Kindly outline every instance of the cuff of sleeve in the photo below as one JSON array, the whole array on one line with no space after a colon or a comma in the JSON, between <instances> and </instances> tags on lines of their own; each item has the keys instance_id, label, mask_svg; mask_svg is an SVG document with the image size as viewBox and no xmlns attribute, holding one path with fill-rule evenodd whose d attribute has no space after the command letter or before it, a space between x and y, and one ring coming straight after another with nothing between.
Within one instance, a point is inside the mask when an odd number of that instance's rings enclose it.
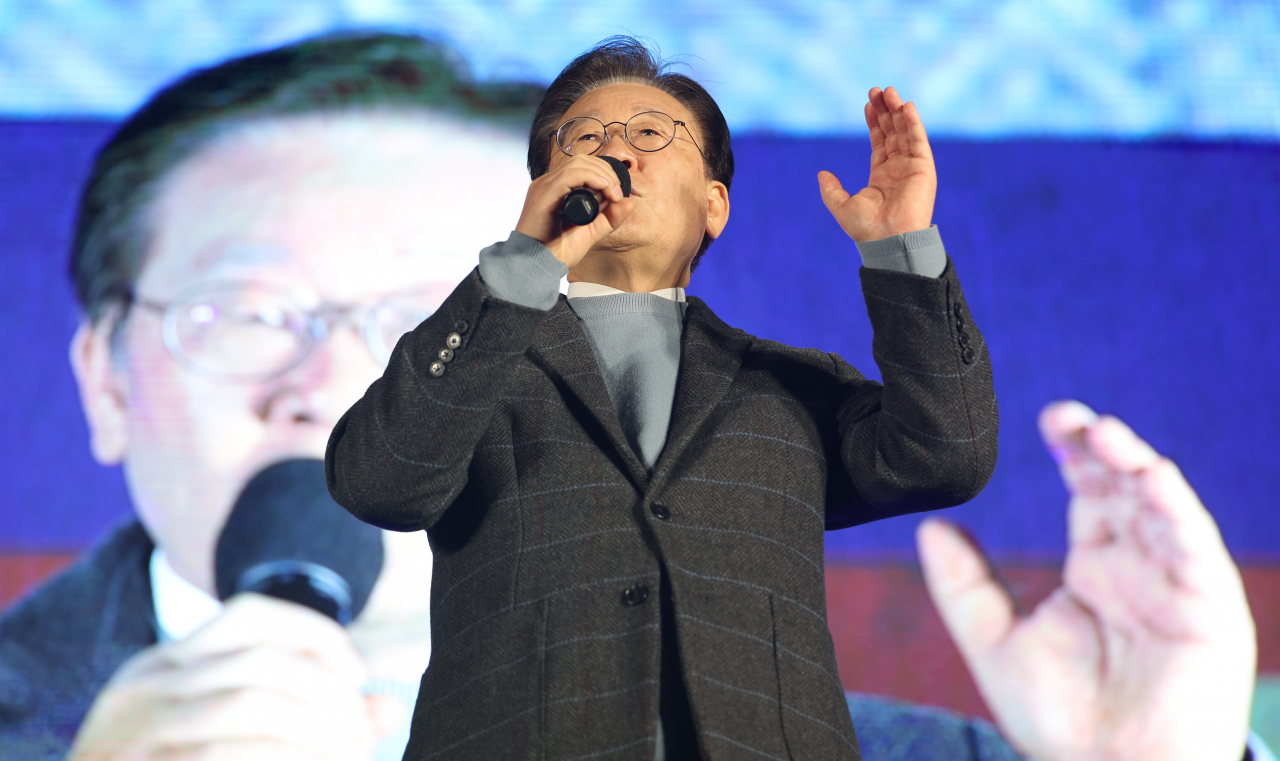
<instances>
[{"instance_id":1,"label":"cuff of sleeve","mask_svg":"<svg viewBox=\"0 0 1280 761\"><path fill-rule=\"evenodd\" d=\"M926 228L875 240L856 243L864 265L869 268L896 271L936 278L942 274L946 266L946 255L937 225Z\"/></svg>"},{"instance_id":2,"label":"cuff of sleeve","mask_svg":"<svg viewBox=\"0 0 1280 761\"><path fill-rule=\"evenodd\" d=\"M513 230L507 241L494 244L482 250L479 257L479 274L490 293L497 298L526 307L547 310L554 306L558 298L560 281L569 271L540 241Z\"/></svg>"}]
</instances>

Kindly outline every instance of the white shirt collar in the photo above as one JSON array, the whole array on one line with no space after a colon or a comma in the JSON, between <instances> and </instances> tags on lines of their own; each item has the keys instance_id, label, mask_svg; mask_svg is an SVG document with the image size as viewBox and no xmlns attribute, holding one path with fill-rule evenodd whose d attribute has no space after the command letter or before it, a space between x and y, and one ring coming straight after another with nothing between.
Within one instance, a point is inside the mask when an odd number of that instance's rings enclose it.
<instances>
[{"instance_id":1,"label":"white shirt collar","mask_svg":"<svg viewBox=\"0 0 1280 761\"><path fill-rule=\"evenodd\" d=\"M178 574L168 562L163 550L156 546L151 555L149 568L153 602L158 630L158 639L162 642L182 640L217 616L222 608L222 603Z\"/></svg>"},{"instance_id":2,"label":"white shirt collar","mask_svg":"<svg viewBox=\"0 0 1280 761\"><path fill-rule=\"evenodd\" d=\"M619 289L604 285L580 281L568 283L567 299L612 295L626 292ZM672 287L655 290L649 293L679 303L686 303L685 290L680 287Z\"/></svg>"}]
</instances>

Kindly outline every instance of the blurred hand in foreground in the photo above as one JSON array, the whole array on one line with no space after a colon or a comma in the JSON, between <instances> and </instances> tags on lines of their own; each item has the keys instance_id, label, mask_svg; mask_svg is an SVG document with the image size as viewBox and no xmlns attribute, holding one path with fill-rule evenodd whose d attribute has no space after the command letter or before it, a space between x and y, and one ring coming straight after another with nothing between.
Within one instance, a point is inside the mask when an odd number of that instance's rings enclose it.
<instances>
[{"instance_id":1,"label":"blurred hand in foreground","mask_svg":"<svg viewBox=\"0 0 1280 761\"><path fill-rule=\"evenodd\" d=\"M1117 418L1097 415L1079 402L1060 402L1045 407L1039 428L1070 492L1069 545L1063 584L1028 615L1022 616L983 555L956 527L935 518L924 522L917 533L920 553L930 594L1005 736L1023 753L1041 761L1147 761L1239 761L1244 755L1256 667L1256 635L1240 576L1223 543L1216 524L1174 464L1158 454Z\"/></svg>"},{"instance_id":2,"label":"blurred hand in foreground","mask_svg":"<svg viewBox=\"0 0 1280 761\"><path fill-rule=\"evenodd\" d=\"M372 758L377 739L404 719L404 710L390 697L362 695L367 670L345 631L332 621L301 606L253 594L243 594L230 601L218 617L182 641L158 645L143 651L122 666L95 700L68 757L74 761L119 761L139 759L224 759L240 761L353 761Z\"/></svg>"}]
</instances>

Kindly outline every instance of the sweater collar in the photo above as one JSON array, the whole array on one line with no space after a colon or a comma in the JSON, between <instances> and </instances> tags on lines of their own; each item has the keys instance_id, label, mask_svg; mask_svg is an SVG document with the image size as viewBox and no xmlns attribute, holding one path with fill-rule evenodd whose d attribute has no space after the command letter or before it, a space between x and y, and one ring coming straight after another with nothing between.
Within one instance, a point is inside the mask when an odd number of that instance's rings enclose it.
<instances>
[{"instance_id":1,"label":"sweater collar","mask_svg":"<svg viewBox=\"0 0 1280 761\"><path fill-rule=\"evenodd\" d=\"M619 289L604 285L582 281L570 282L568 288L567 298L572 299L619 294L626 292ZM678 303L686 303L685 290L680 287L672 287L659 289L649 293Z\"/></svg>"}]
</instances>

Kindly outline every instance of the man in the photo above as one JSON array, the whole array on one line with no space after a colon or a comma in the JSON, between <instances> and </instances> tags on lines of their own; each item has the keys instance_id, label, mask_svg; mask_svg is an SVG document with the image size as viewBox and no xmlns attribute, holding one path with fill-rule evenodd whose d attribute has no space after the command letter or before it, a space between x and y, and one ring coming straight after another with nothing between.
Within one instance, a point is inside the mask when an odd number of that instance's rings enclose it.
<instances>
[{"instance_id":1,"label":"man","mask_svg":"<svg viewBox=\"0 0 1280 761\"><path fill-rule=\"evenodd\" d=\"M98 155L81 203L71 270L85 315L70 349L97 460L122 465L138 517L5 615L0 630L0 758L149 758L179 755L244 759L356 759L401 757L418 678L430 658L429 614L430 554L424 535L385 534L385 565L367 608L348 630L293 604L249 595L223 606L214 598L213 551L222 524L246 481L267 464L290 457L319 457L336 418L380 372L390 344L432 310L471 266L476 246L495 237L486 210L458 201L469 194L507 208L519 205L523 172L523 129L541 87L475 83L445 48L399 34L318 38L193 73L160 92L125 122Z\"/></svg>"},{"instance_id":2,"label":"man","mask_svg":"<svg viewBox=\"0 0 1280 761\"><path fill-rule=\"evenodd\" d=\"M511 238L482 252L479 266L424 323L400 342L385 374L334 428L325 461L330 491L354 515L384 528L429 531L434 555L432 664L423 678L406 758L547 756L557 758L859 757L824 615L822 530L964 502L983 488L994 466L997 415L988 360L951 264L930 221L937 183L919 114L892 90L873 89L865 111L873 147L870 185L851 197L829 172L819 176L825 203L848 234L864 248L863 284L885 385L870 382L836 356L755 339L721 323L700 300L683 298L693 267L728 221L733 162L725 120L707 92L687 77L666 72L647 49L630 38L611 38L575 60L553 81L535 115L528 148L532 182ZM579 227L562 224L558 207L569 190L586 186L608 204L596 221ZM605 155L628 167L633 194L626 198ZM568 273L569 300L557 300L557 281Z\"/></svg>"}]
</instances>

